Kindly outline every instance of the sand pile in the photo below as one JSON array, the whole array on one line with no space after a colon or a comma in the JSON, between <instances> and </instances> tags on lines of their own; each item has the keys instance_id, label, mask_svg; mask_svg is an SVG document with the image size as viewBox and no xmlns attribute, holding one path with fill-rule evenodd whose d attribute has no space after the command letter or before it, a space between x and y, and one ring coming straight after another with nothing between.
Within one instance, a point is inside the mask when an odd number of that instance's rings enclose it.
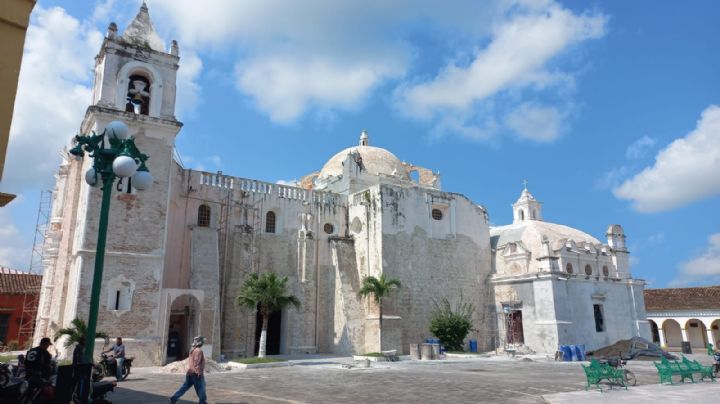
<instances>
[{"instance_id":1,"label":"sand pile","mask_svg":"<svg viewBox=\"0 0 720 404\"><path fill-rule=\"evenodd\" d=\"M663 356L672 360L677 358L675 356L664 351L659 346L639 337L634 337L628 340L621 340L609 346L598 349L592 352L588 352L587 356L598 358L616 356L620 356L625 359L646 360L656 360Z\"/></svg>"},{"instance_id":2,"label":"sand pile","mask_svg":"<svg viewBox=\"0 0 720 404\"><path fill-rule=\"evenodd\" d=\"M184 360L173 362L166 365L160 369L160 373L179 373L184 374L187 370L187 366L188 360ZM215 373L228 371L232 369L231 365L224 364L220 364L212 360L206 359L205 368L205 373Z\"/></svg>"}]
</instances>

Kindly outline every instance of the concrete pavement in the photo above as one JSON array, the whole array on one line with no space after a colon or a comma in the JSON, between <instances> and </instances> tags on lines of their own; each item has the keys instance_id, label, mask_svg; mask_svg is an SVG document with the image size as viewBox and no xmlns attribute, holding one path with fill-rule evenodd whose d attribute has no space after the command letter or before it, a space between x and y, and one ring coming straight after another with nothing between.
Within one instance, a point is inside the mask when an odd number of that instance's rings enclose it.
<instances>
[{"instance_id":1,"label":"concrete pavement","mask_svg":"<svg viewBox=\"0 0 720 404\"><path fill-rule=\"evenodd\" d=\"M354 362L348 358L318 358L313 360L296 362L290 367L244 370L206 375L209 403L330 403L353 402L394 403L524 403L627 402L640 403L652 401L705 403L720 396L720 383L703 382L674 386L659 386L657 374L651 362L631 362L629 368L637 375L638 387L600 392L584 390L585 378L579 363L560 363L542 360L527 361L520 358L491 357L487 358L460 358L441 361L407 361L373 364L371 368L346 367ZM141 403L146 404L165 403L183 381L183 375L158 373L158 368L135 368L128 380L119 384L117 391L108 397L115 403ZM198 402L195 393L191 390L184 397L183 403Z\"/></svg>"}]
</instances>

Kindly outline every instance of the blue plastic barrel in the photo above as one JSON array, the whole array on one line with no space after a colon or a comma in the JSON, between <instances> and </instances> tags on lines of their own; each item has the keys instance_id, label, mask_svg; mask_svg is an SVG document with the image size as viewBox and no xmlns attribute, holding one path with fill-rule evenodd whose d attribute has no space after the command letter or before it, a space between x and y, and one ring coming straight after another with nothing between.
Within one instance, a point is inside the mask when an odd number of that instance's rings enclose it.
<instances>
[{"instance_id":1,"label":"blue plastic barrel","mask_svg":"<svg viewBox=\"0 0 720 404\"><path fill-rule=\"evenodd\" d=\"M477 353L478 351L478 349L477 340L472 339L470 340L469 341L469 351L472 353Z\"/></svg>"},{"instance_id":2,"label":"blue plastic barrel","mask_svg":"<svg viewBox=\"0 0 720 404\"><path fill-rule=\"evenodd\" d=\"M560 349L563 353L563 361L572 361L572 351L569 345L560 345Z\"/></svg>"},{"instance_id":3,"label":"blue plastic barrel","mask_svg":"<svg viewBox=\"0 0 720 404\"><path fill-rule=\"evenodd\" d=\"M568 345L571 355L572 361L579 361L577 354L576 345Z\"/></svg>"},{"instance_id":4,"label":"blue plastic barrel","mask_svg":"<svg viewBox=\"0 0 720 404\"><path fill-rule=\"evenodd\" d=\"M579 345L575 345L575 350L578 362L579 361L585 361L586 358L585 353L585 345L583 344L577 344Z\"/></svg>"}]
</instances>

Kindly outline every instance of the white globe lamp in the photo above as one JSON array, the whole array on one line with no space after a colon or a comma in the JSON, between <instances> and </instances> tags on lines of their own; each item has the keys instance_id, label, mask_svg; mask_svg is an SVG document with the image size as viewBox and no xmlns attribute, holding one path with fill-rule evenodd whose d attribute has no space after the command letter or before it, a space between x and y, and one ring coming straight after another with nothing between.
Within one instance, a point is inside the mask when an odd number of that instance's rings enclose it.
<instances>
[{"instance_id":1,"label":"white globe lamp","mask_svg":"<svg viewBox=\"0 0 720 404\"><path fill-rule=\"evenodd\" d=\"M91 167L91 168L86 171L85 175L85 179L86 183L92 187L93 187L97 186L100 181L98 180L98 176L94 168Z\"/></svg>"},{"instance_id":2,"label":"white globe lamp","mask_svg":"<svg viewBox=\"0 0 720 404\"><path fill-rule=\"evenodd\" d=\"M138 190L143 191L149 188L153 182L153 178L151 174L145 170L137 171L132 177L132 186Z\"/></svg>"},{"instance_id":3,"label":"white globe lamp","mask_svg":"<svg viewBox=\"0 0 720 404\"><path fill-rule=\"evenodd\" d=\"M111 137L113 136L120 140L125 140L129 138L129 129L127 125L120 121L111 121L107 126L105 130L108 136Z\"/></svg>"},{"instance_id":4,"label":"white globe lamp","mask_svg":"<svg viewBox=\"0 0 720 404\"><path fill-rule=\"evenodd\" d=\"M134 159L126 155L121 155L114 159L112 166L114 173L119 177L125 178L133 176L136 172L138 167Z\"/></svg>"}]
</instances>

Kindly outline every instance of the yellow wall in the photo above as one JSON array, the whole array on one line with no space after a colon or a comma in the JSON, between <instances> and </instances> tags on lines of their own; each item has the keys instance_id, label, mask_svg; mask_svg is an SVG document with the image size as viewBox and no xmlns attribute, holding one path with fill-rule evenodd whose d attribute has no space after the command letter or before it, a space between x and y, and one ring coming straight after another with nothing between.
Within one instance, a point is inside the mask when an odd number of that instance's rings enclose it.
<instances>
[{"instance_id":1,"label":"yellow wall","mask_svg":"<svg viewBox=\"0 0 720 404\"><path fill-rule=\"evenodd\" d=\"M26 31L28 25L30 14L35 4L35 0L2 0L0 11L0 58L0 179L1 181L4 166L14 105Z\"/></svg>"}]
</instances>

